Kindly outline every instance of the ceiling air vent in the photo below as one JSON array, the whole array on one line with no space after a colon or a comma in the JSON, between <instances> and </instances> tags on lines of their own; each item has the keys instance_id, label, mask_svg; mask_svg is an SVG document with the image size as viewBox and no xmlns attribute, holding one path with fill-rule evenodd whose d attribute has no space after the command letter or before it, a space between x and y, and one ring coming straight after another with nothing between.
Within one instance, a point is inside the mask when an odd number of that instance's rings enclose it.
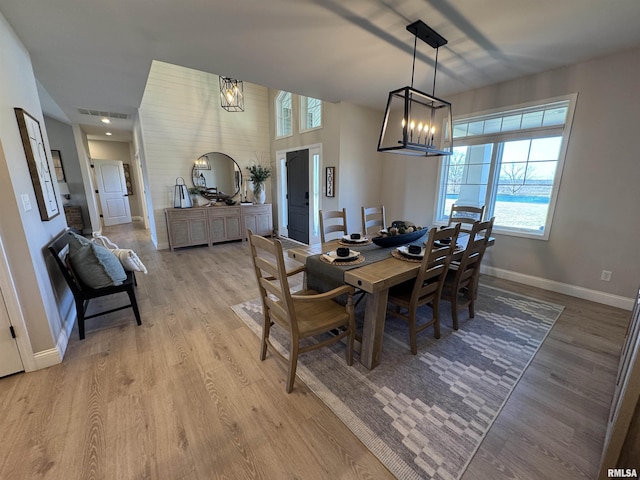
<instances>
[{"instance_id":1,"label":"ceiling air vent","mask_svg":"<svg viewBox=\"0 0 640 480\"><path fill-rule=\"evenodd\" d=\"M128 114L113 112L101 111L97 110L85 109L79 108L78 110L80 114L93 116L98 117L105 117L113 119L130 119Z\"/></svg>"}]
</instances>

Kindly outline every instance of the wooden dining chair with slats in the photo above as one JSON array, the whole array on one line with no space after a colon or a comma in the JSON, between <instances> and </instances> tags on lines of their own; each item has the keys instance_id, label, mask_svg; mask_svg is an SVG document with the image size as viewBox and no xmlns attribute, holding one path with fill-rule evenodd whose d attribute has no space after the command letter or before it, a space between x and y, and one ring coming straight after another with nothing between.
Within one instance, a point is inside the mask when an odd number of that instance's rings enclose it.
<instances>
[{"instance_id":1,"label":"wooden dining chair with slats","mask_svg":"<svg viewBox=\"0 0 640 480\"><path fill-rule=\"evenodd\" d=\"M416 278L408 282L392 287L389 292L388 305L388 313L407 321L409 328L409 340L410 350L413 355L417 355L417 333L431 326L434 326L434 335L436 339L440 338L439 304L444 280L447 274L451 257L454 251L460 228L457 224L456 226L439 230L435 227L430 230L428 239L425 243L425 253ZM425 306L431 307L431 319L418 325L419 315L419 308Z\"/></svg>"},{"instance_id":2,"label":"wooden dining chair with slats","mask_svg":"<svg viewBox=\"0 0 640 480\"><path fill-rule=\"evenodd\" d=\"M281 242L255 235L249 229L248 233L251 254L263 306L263 323L260 359L265 360L268 350L288 365L288 375L286 385L287 394L291 392L294 384L299 354L330 345L345 339L347 344L346 353L347 365L353 365L353 355L355 326L353 300L354 287L344 285L322 294L309 289L291 293ZM289 345L288 358L277 350L271 340L271 327L277 324L289 337ZM346 307L332 300L342 295L347 295ZM314 342L300 342L314 336Z\"/></svg>"},{"instance_id":3,"label":"wooden dining chair with slats","mask_svg":"<svg viewBox=\"0 0 640 480\"><path fill-rule=\"evenodd\" d=\"M348 235L346 210L344 207L342 210L336 211L329 211L319 210L320 230L322 243L334 239L338 239L345 235ZM335 237L336 232L339 236Z\"/></svg>"},{"instance_id":4,"label":"wooden dining chair with slats","mask_svg":"<svg viewBox=\"0 0 640 480\"><path fill-rule=\"evenodd\" d=\"M485 206L480 207L465 205L459 205L454 204L451 207L448 223L448 227L454 225L457 223L461 223L461 232L470 233L474 223L478 221L483 221L484 218Z\"/></svg>"},{"instance_id":5,"label":"wooden dining chair with slats","mask_svg":"<svg viewBox=\"0 0 640 480\"><path fill-rule=\"evenodd\" d=\"M475 222L469 235L469 239L461 260L450 268L444 282L441 298L451 303L452 322L454 330L459 330L458 312L460 308L468 307L470 319L475 316L475 307L474 303L476 299L481 264L492 230L495 216L488 221L482 222Z\"/></svg>"},{"instance_id":6,"label":"wooden dining chair with slats","mask_svg":"<svg viewBox=\"0 0 640 480\"><path fill-rule=\"evenodd\" d=\"M378 207L362 207L362 233L366 236L377 236L379 231L386 228L385 207L382 205Z\"/></svg>"}]
</instances>

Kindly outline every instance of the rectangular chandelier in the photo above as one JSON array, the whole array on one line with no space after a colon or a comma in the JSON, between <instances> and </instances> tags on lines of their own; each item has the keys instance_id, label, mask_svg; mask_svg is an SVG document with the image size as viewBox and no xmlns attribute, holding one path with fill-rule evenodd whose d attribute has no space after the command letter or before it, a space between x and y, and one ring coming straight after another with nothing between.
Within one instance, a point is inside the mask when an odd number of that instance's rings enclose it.
<instances>
[{"instance_id":1,"label":"rectangular chandelier","mask_svg":"<svg viewBox=\"0 0 640 480\"><path fill-rule=\"evenodd\" d=\"M407 30L415 36L414 42L411 86L402 87L389 93L388 99L377 150L381 152L397 153L418 156L436 156L451 155L453 147L452 141L453 133L451 103L435 97L435 89L439 47L447 44L447 40L441 36L422 21L419 20L407 26ZM433 79L433 91L431 95L413 88L413 81L415 66L417 39L422 40L436 50Z\"/></svg>"},{"instance_id":2,"label":"rectangular chandelier","mask_svg":"<svg viewBox=\"0 0 640 480\"><path fill-rule=\"evenodd\" d=\"M221 104L222 108L231 112L244 112L243 82L238 80L221 76L219 77Z\"/></svg>"},{"instance_id":3,"label":"rectangular chandelier","mask_svg":"<svg viewBox=\"0 0 640 480\"><path fill-rule=\"evenodd\" d=\"M389 95L377 151L420 156L435 156L450 155L452 151L452 116L450 103L407 86L390 92Z\"/></svg>"}]
</instances>

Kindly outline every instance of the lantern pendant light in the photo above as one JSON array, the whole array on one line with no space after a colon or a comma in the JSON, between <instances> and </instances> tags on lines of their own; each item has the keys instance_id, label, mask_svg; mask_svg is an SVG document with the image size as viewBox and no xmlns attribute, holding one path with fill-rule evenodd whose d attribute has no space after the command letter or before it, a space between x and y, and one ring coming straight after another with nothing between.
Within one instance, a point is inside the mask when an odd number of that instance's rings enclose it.
<instances>
[{"instance_id":1,"label":"lantern pendant light","mask_svg":"<svg viewBox=\"0 0 640 480\"><path fill-rule=\"evenodd\" d=\"M243 82L238 80L222 76L220 76L219 79L221 103L222 108L231 112L244 112Z\"/></svg>"},{"instance_id":2,"label":"lantern pendant light","mask_svg":"<svg viewBox=\"0 0 640 480\"><path fill-rule=\"evenodd\" d=\"M440 156L451 155L453 147L452 138L452 122L451 103L435 97L435 87L438 59L438 47L448 44L446 40L422 21L419 20L407 26L407 30L415 35L414 43L413 62L411 85L390 92L383 122L377 150L383 152L420 156ZM413 88L413 76L415 69L415 59L417 42L418 38L436 49L436 55L433 80L433 90L431 95Z\"/></svg>"}]
</instances>

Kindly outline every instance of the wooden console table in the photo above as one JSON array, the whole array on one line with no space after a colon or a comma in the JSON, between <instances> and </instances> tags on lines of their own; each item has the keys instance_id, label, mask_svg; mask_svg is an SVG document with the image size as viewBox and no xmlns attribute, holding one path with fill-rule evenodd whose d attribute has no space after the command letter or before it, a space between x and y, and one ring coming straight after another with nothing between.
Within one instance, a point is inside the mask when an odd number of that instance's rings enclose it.
<instances>
[{"instance_id":1,"label":"wooden console table","mask_svg":"<svg viewBox=\"0 0 640 480\"><path fill-rule=\"evenodd\" d=\"M178 208L165 208L165 214L169 243L171 250L182 247L201 245L211 246L216 243L247 239L247 230L251 229L254 233L265 236L271 236L273 228L271 203L261 205L217 205L208 207Z\"/></svg>"}]
</instances>

